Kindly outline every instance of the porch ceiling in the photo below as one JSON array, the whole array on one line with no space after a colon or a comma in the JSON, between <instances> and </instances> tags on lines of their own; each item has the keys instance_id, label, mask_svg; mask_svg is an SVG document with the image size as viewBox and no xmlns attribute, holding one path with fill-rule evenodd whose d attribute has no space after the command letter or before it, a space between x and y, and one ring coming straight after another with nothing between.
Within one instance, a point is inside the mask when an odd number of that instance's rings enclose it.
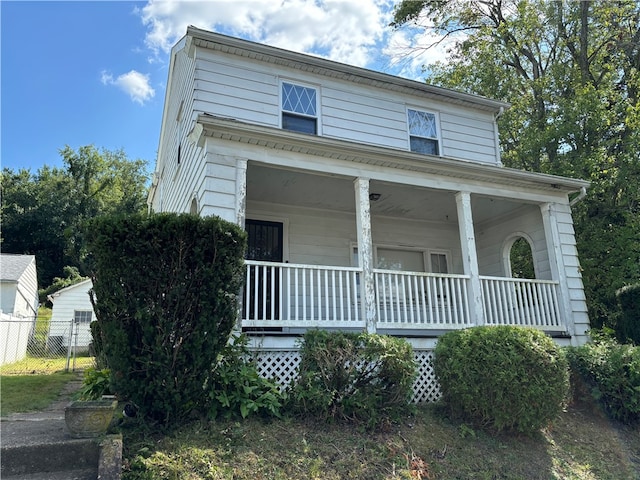
<instances>
[{"instance_id":1,"label":"porch ceiling","mask_svg":"<svg viewBox=\"0 0 640 480\"><path fill-rule=\"evenodd\" d=\"M247 200L254 201L346 212L355 212L355 193L352 178L338 176L315 174L300 171L272 168L250 162L247 172ZM437 190L377 181L371 181L370 192L381 194L379 200L370 202L372 215L376 215L438 222L457 221L455 191ZM474 222L479 223L514 212L521 207L522 203L482 196L472 195L472 206Z\"/></svg>"}]
</instances>

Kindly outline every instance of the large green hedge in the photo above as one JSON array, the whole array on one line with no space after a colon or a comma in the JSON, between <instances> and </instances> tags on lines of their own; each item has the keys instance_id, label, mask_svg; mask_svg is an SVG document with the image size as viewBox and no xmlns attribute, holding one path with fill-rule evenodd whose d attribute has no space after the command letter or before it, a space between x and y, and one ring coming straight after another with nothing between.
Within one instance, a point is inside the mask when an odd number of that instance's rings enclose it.
<instances>
[{"instance_id":1,"label":"large green hedge","mask_svg":"<svg viewBox=\"0 0 640 480\"><path fill-rule=\"evenodd\" d=\"M92 271L94 308L100 327L102 349L112 374L112 387L117 394L137 404L141 414L166 425L185 417L194 410L207 408L208 393L205 388L219 353L226 344L237 317L237 294L240 290L243 277L243 257L246 246L246 234L238 226L214 217L202 218L193 215L155 214L144 215L100 217L90 222L87 232L87 243Z\"/></svg>"},{"instance_id":2,"label":"large green hedge","mask_svg":"<svg viewBox=\"0 0 640 480\"><path fill-rule=\"evenodd\" d=\"M542 332L531 328L504 326L485 326L450 332L440 337L435 350L434 367L441 389L443 401L453 414L479 425L496 431L513 430L525 433L533 433L560 414L568 396L569 378L568 363L562 350Z\"/></svg>"}]
</instances>

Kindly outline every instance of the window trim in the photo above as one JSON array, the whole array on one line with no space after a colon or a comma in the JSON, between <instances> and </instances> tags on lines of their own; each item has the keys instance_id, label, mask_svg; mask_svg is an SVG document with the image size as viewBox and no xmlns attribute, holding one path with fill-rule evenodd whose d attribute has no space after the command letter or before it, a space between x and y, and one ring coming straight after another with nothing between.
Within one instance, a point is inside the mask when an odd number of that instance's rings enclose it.
<instances>
[{"instance_id":1,"label":"window trim","mask_svg":"<svg viewBox=\"0 0 640 480\"><path fill-rule=\"evenodd\" d=\"M406 106L406 114L405 116L407 124L407 145L409 150L414 153L425 155L443 156L443 151L441 135L441 129L439 112L435 111L427 110L423 108L410 106ZM409 117L409 111L412 111L424 113L434 116L434 120L436 131L436 137L428 137L420 135L413 135L410 130ZM427 154L417 151L411 150L411 137L436 141L437 154Z\"/></svg>"},{"instance_id":2,"label":"window trim","mask_svg":"<svg viewBox=\"0 0 640 480\"><path fill-rule=\"evenodd\" d=\"M287 114L292 117L296 117L306 119L311 119L315 120L315 135L321 135L321 124L320 105L319 101L320 95L320 86L288 79L286 78L280 78L279 83L278 98L279 96L279 128L284 129L283 124L284 115ZM315 116L289 110L285 110L283 104L284 100L283 95L283 84L288 84L304 88L313 89L315 92ZM295 130L287 129L287 131L291 131L299 133L307 133Z\"/></svg>"},{"instance_id":3,"label":"window trim","mask_svg":"<svg viewBox=\"0 0 640 480\"><path fill-rule=\"evenodd\" d=\"M421 273L431 273L440 274L440 272L434 272L431 258L431 254L444 255L447 267L447 273L442 273L442 275L451 274L452 270L451 255L451 251L446 249L440 249L424 248L419 246L413 247L388 244L373 244L374 264L377 265L378 261L378 249L380 248L384 249L399 250L409 252L421 252L423 255L423 262L425 271ZM350 246L349 250L350 254L350 265L353 267L359 267L359 259L357 251L358 246L357 242L350 242ZM375 269L380 269L376 266Z\"/></svg>"}]
</instances>

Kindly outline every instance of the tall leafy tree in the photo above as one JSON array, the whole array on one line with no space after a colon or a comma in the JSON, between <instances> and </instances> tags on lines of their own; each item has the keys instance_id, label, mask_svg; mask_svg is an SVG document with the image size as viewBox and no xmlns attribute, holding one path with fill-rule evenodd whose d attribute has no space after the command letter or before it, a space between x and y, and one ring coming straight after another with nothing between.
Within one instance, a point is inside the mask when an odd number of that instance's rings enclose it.
<instances>
[{"instance_id":1,"label":"tall leafy tree","mask_svg":"<svg viewBox=\"0 0 640 480\"><path fill-rule=\"evenodd\" d=\"M575 226L589 308L593 326L615 326L615 289L640 279L640 3L631 0L613 1L552 2L545 0L404 0L395 7L393 27L431 28L438 35L456 39L447 62L430 65L427 82L507 101L513 106L499 119L503 164L516 168L583 178L593 181L588 196L574 208Z\"/></svg>"},{"instance_id":2,"label":"tall leafy tree","mask_svg":"<svg viewBox=\"0 0 640 480\"><path fill-rule=\"evenodd\" d=\"M16 171L4 168L1 174L2 194L0 204L2 219L2 229L0 233L2 251L6 253L35 254L38 268L38 280L40 287L47 287L58 277L63 277L64 266L74 266L84 275L82 227L85 221L100 215L114 213L138 213L145 210L147 187L147 162L142 160L130 160L123 151L98 150L90 144L74 150L67 146L59 151L64 165L60 168L42 167L36 173L23 169Z\"/></svg>"}]
</instances>

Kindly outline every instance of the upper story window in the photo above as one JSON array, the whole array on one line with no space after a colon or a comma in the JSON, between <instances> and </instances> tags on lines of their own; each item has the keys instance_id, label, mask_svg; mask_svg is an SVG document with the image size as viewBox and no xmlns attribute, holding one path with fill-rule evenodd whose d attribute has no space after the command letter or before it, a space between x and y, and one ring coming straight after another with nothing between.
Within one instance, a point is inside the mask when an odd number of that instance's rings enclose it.
<instances>
[{"instance_id":1,"label":"upper story window","mask_svg":"<svg viewBox=\"0 0 640 480\"><path fill-rule=\"evenodd\" d=\"M410 150L414 152L433 155L439 155L440 148L439 147L437 121L436 114L424 111L408 109L408 120L410 143Z\"/></svg>"},{"instance_id":2,"label":"upper story window","mask_svg":"<svg viewBox=\"0 0 640 480\"><path fill-rule=\"evenodd\" d=\"M311 134L317 134L317 97L315 88L282 82L282 128L288 130Z\"/></svg>"}]
</instances>

